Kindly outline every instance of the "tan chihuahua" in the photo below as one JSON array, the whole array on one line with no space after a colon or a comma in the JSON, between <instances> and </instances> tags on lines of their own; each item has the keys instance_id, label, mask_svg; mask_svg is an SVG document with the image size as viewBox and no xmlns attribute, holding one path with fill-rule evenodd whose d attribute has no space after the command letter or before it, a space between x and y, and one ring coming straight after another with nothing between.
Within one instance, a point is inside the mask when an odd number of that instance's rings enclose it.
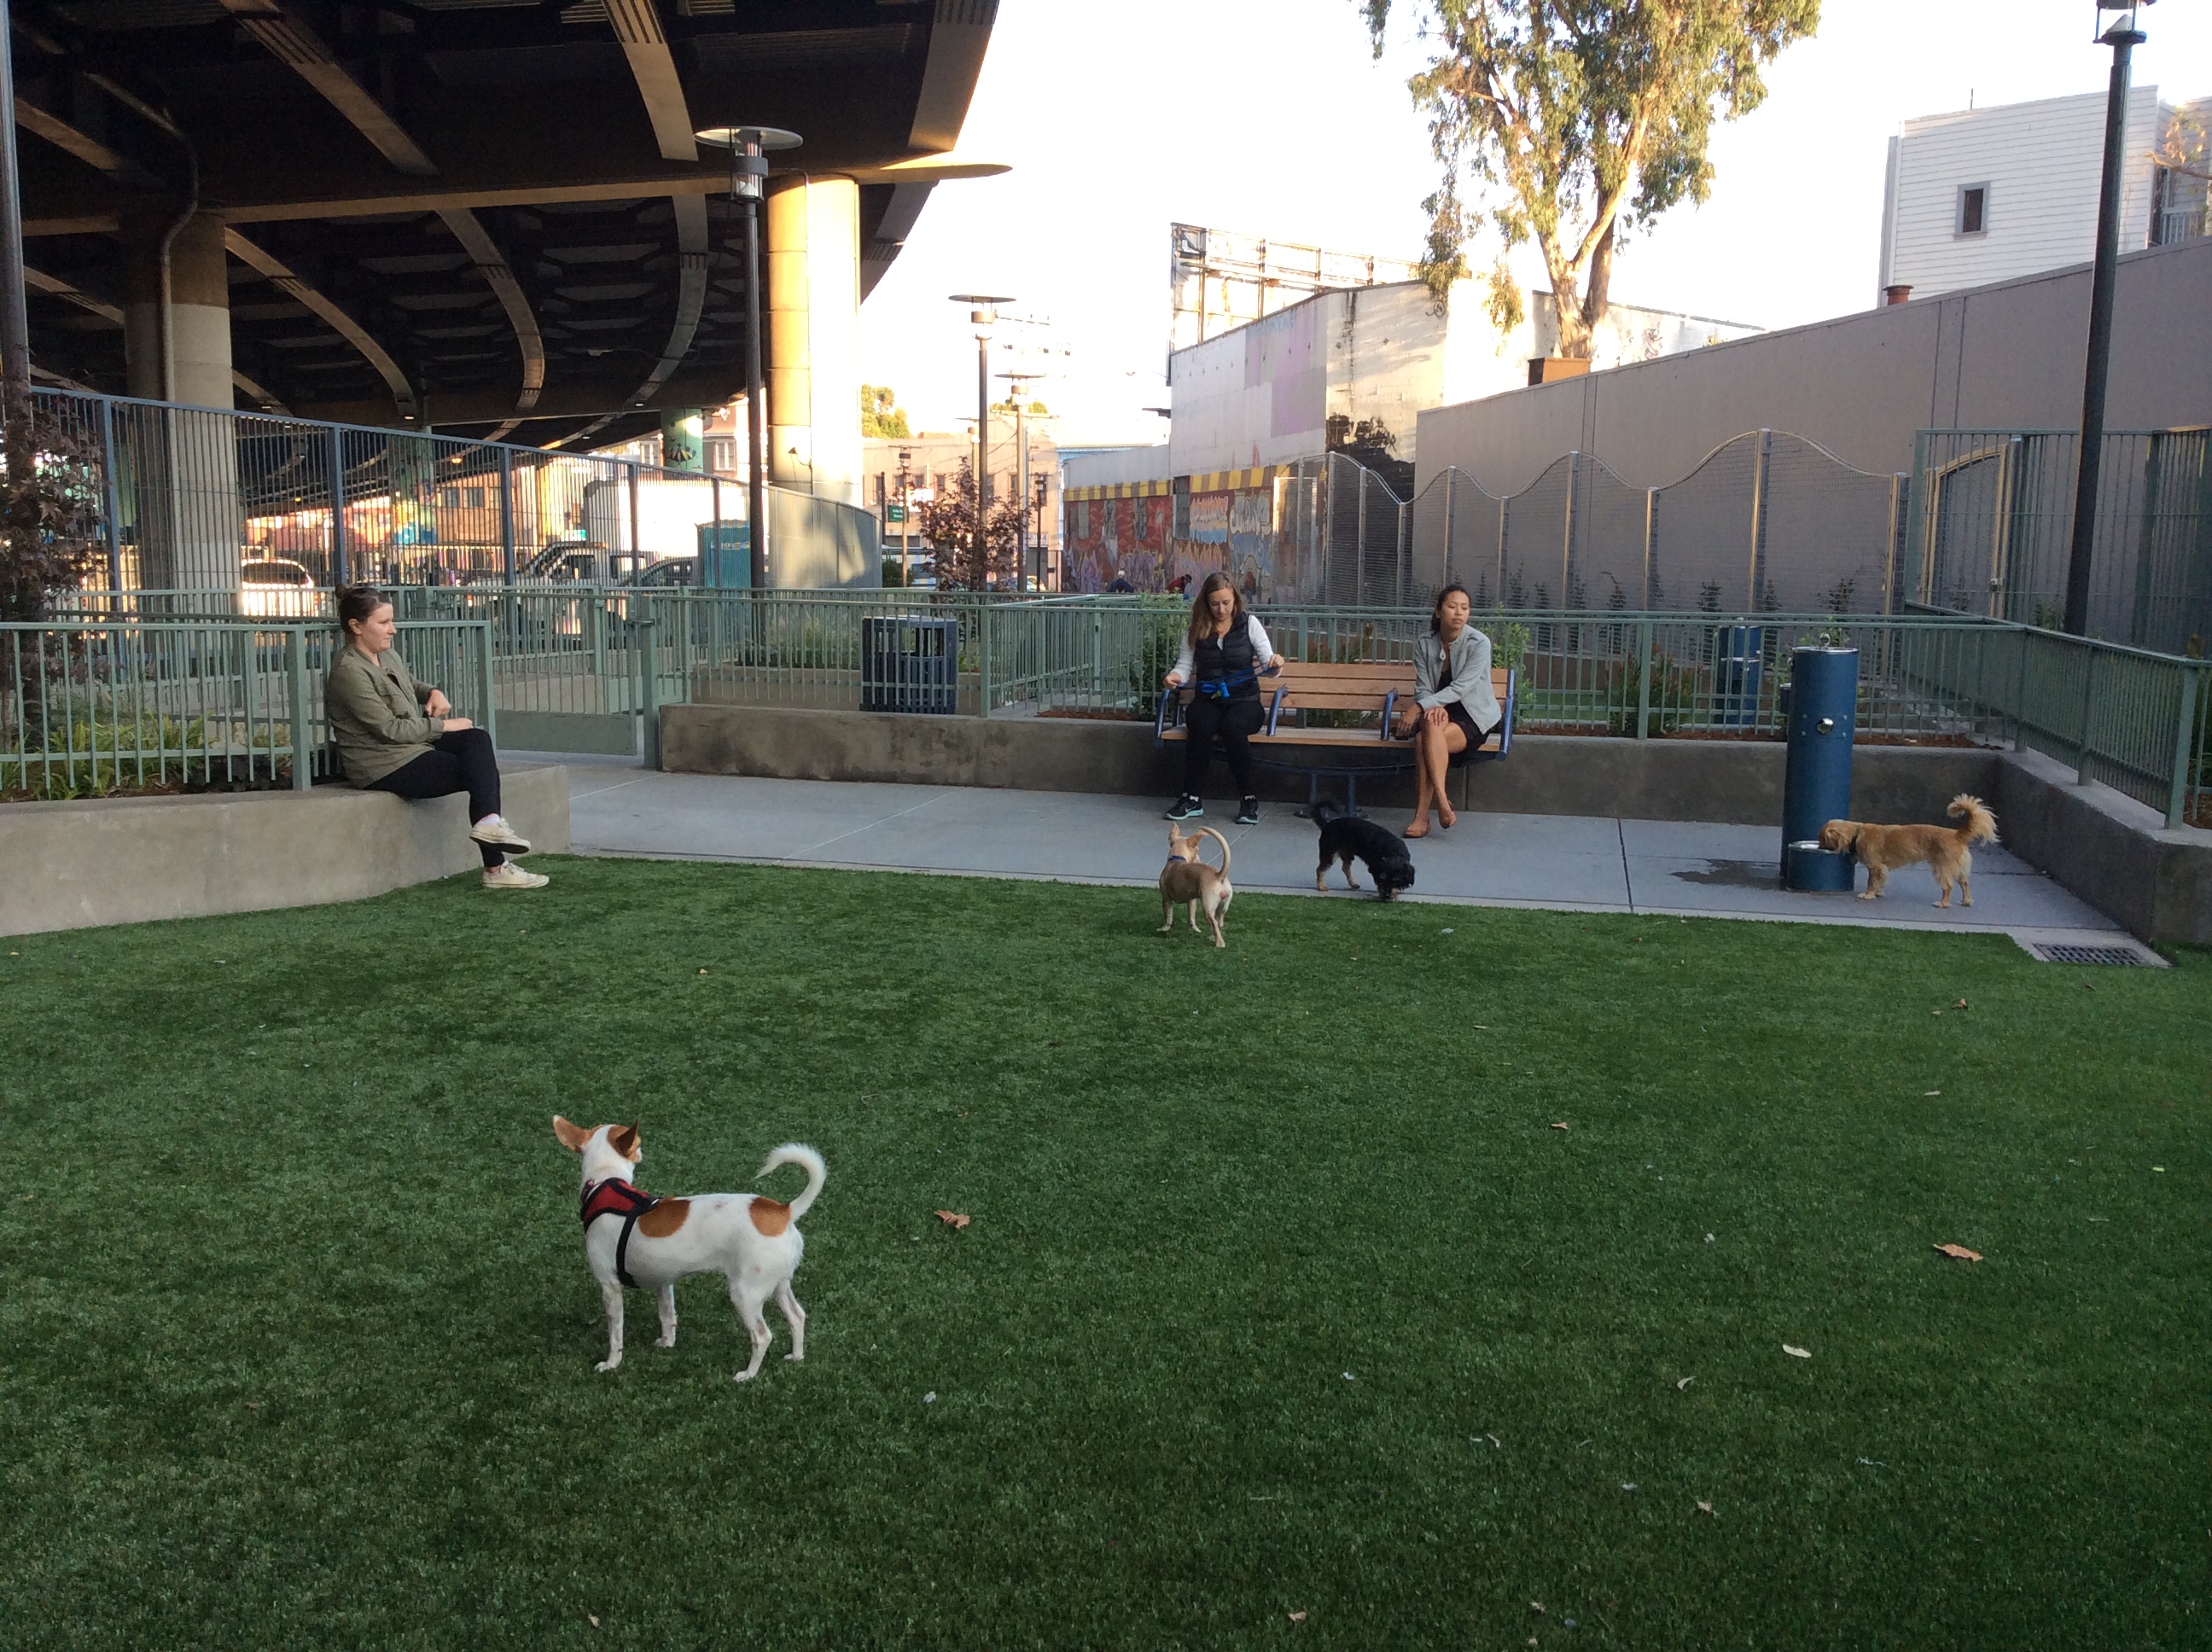
<instances>
[{"instance_id":1,"label":"tan chihuahua","mask_svg":"<svg viewBox=\"0 0 2212 1652\"><path fill-rule=\"evenodd\" d=\"M1186 836L1176 823L1170 823L1169 859L1159 878L1164 921L1159 932L1171 932L1174 927L1174 908L1180 903L1188 903L1190 927L1196 933L1200 910L1204 909L1217 948L1225 946L1222 924L1234 892L1229 876L1231 850L1227 839L1211 827L1200 827L1196 834ZM1200 836L1211 836L1221 847L1224 863L1218 870L1200 859Z\"/></svg>"}]
</instances>

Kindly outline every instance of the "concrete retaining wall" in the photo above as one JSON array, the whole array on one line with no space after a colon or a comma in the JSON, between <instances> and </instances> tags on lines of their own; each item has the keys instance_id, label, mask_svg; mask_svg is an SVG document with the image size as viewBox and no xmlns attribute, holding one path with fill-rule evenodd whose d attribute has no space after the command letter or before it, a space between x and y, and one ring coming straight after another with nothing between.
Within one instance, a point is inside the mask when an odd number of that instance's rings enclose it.
<instances>
[{"instance_id":1,"label":"concrete retaining wall","mask_svg":"<svg viewBox=\"0 0 2212 1652\"><path fill-rule=\"evenodd\" d=\"M2012 852L2050 873L2054 880L2145 939L2212 945L2212 831L2186 828L2167 830L2161 814L2101 784L2076 785L2073 768L2038 752L2006 753L1993 805L1998 811L2002 840Z\"/></svg>"},{"instance_id":2,"label":"concrete retaining wall","mask_svg":"<svg viewBox=\"0 0 2212 1652\"><path fill-rule=\"evenodd\" d=\"M807 779L1171 796L1180 787L1180 750L1156 750L1149 723L903 716L821 709L684 706L662 711L663 767L676 771ZM1863 820L1941 822L1948 800L1963 791L1983 798L1997 811L2004 846L2145 939L2212 944L2212 831L2165 831L2160 816L2106 787L2075 785L2072 770L2039 755L1985 749L1860 746L1853 755L1852 815ZM1454 783L1463 807L1480 811L1779 825L1785 754L1780 743L1519 736L1507 760L1463 768ZM1396 774L1362 782L1362 805L1410 806L1411 777ZM1263 794L1277 802L1304 800L1304 777L1262 771ZM1229 778L1217 764L1209 796L1226 797Z\"/></svg>"},{"instance_id":3,"label":"concrete retaining wall","mask_svg":"<svg viewBox=\"0 0 2212 1652\"><path fill-rule=\"evenodd\" d=\"M663 767L671 770L793 778L1172 796L1181 787L1181 749L1155 750L1151 724L1067 719L1010 720L896 715L833 710L695 706L663 708ZM1761 824L1779 822L1784 752L1780 743L1520 736L1505 761L1469 765L1457 774L1454 791L1474 811ZM1984 749L1860 747L1854 758L1853 811L1873 819L1941 819L1942 805L1960 790L1990 797L1996 785L1997 753ZM1411 806L1413 784L1408 771L1361 781L1362 805ZM1274 801L1304 801L1309 789L1304 775L1261 770L1262 795ZM1231 780L1217 762L1208 794L1226 798Z\"/></svg>"},{"instance_id":4,"label":"concrete retaining wall","mask_svg":"<svg viewBox=\"0 0 2212 1652\"><path fill-rule=\"evenodd\" d=\"M9 872L0 883L0 933L9 934L326 903L362 898L477 867L481 859L468 837L465 796L411 804L385 793L324 786L307 793L270 792L0 805L0 862ZM567 773L556 766L503 768L502 811L538 850L561 853L570 846Z\"/></svg>"}]
</instances>

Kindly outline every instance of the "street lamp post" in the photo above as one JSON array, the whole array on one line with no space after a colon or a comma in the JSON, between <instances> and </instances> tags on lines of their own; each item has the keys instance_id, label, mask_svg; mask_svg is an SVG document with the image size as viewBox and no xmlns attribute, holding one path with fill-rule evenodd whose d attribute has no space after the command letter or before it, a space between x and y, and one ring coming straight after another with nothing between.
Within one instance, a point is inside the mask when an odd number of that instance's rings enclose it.
<instances>
[{"instance_id":1,"label":"street lamp post","mask_svg":"<svg viewBox=\"0 0 2212 1652\"><path fill-rule=\"evenodd\" d=\"M2063 624L2067 633L2087 635L2107 387L2131 50L2148 38L2136 25L2138 9L2154 0L2095 0L2100 42L2112 48L2091 294L2082 412L2079 437L2077 481ZM2106 12L2119 13L2108 27L2103 21Z\"/></svg>"},{"instance_id":2,"label":"street lamp post","mask_svg":"<svg viewBox=\"0 0 2212 1652\"><path fill-rule=\"evenodd\" d=\"M901 584L902 590L910 584L909 536L911 530L910 477L911 449L902 449L898 452L897 483L901 512L900 526L900 563Z\"/></svg>"},{"instance_id":3,"label":"street lamp post","mask_svg":"<svg viewBox=\"0 0 2212 1652\"><path fill-rule=\"evenodd\" d=\"M1042 375L1035 372L1014 371L998 375L1010 383L1010 395L1015 408L1018 476L1014 501L1021 519L1020 544L1016 568L1018 585L1027 575L1029 563L1029 517L1028 513L1029 472L1025 425L1025 404L1023 399L1030 385Z\"/></svg>"},{"instance_id":4,"label":"street lamp post","mask_svg":"<svg viewBox=\"0 0 2212 1652\"><path fill-rule=\"evenodd\" d=\"M989 406L989 343L998 306L1014 301L1010 296L963 294L950 295L951 301L969 305L978 346L978 416L975 468L975 516L973 536L976 576L986 587L988 582L988 521L992 491L987 459Z\"/></svg>"},{"instance_id":5,"label":"street lamp post","mask_svg":"<svg viewBox=\"0 0 2212 1652\"><path fill-rule=\"evenodd\" d=\"M756 592L768 583L764 495L764 396L760 291L762 267L759 238L759 216L769 167L765 152L798 148L802 141L797 134L768 126L716 127L696 133L697 141L731 150L731 195L743 204L745 246L748 386L747 478L749 584Z\"/></svg>"}]
</instances>

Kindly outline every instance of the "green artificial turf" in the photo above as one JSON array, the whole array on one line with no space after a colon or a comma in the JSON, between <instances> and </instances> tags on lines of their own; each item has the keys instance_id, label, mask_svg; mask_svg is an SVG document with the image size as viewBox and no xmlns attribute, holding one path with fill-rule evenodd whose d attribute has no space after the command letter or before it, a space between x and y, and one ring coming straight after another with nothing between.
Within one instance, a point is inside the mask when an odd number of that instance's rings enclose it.
<instances>
[{"instance_id":1,"label":"green artificial turf","mask_svg":"<svg viewBox=\"0 0 2212 1652\"><path fill-rule=\"evenodd\" d=\"M2160 971L2042 966L2003 938L1243 896L1227 951L1156 935L1149 892L1038 884L568 859L544 896L487 898L464 879L339 908L21 938L0 946L0 1112L13 1171L1 1195L0 1638L42 1646L791 1647L2202 1647L2209 1643L2212 959ZM809 1140L830 1165L796 1287L811 1315L809 1358L732 1385L745 1342L714 1278L684 1285L678 1347L653 1347L649 1299L633 1293L627 1364L611 1377L553 1114L642 1123L641 1185L666 1193L745 1188L768 1148Z\"/></svg>"}]
</instances>

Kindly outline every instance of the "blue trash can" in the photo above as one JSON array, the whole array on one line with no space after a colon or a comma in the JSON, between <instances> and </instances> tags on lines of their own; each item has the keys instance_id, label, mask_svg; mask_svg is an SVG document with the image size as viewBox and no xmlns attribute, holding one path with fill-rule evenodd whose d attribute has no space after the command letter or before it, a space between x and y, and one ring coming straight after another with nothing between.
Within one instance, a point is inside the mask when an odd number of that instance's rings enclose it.
<instances>
[{"instance_id":1,"label":"blue trash can","mask_svg":"<svg viewBox=\"0 0 2212 1652\"><path fill-rule=\"evenodd\" d=\"M1714 721L1719 726L1747 727L1757 723L1762 682L1764 627L1741 623L1724 628L1720 633L1714 679Z\"/></svg>"},{"instance_id":2,"label":"blue trash can","mask_svg":"<svg viewBox=\"0 0 2212 1652\"><path fill-rule=\"evenodd\" d=\"M861 625L861 708L865 710L951 715L957 710L958 621L952 619L922 619L901 616L866 616Z\"/></svg>"},{"instance_id":3,"label":"blue trash can","mask_svg":"<svg viewBox=\"0 0 2212 1652\"><path fill-rule=\"evenodd\" d=\"M1803 647L1793 650L1789 688L1781 875L1784 889L1802 892L1850 892L1854 887L1854 865L1849 853L1820 849L1817 839L1826 821L1849 816L1857 679L1857 652L1855 648Z\"/></svg>"}]
</instances>

